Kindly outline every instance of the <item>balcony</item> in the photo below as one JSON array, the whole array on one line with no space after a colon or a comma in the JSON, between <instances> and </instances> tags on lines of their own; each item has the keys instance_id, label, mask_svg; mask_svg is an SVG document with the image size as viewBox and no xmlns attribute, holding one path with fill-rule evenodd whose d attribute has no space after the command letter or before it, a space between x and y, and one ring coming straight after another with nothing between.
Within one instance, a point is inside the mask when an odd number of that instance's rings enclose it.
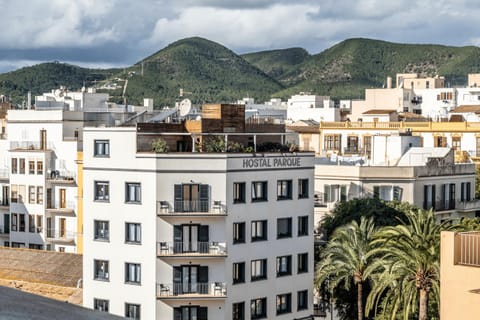
<instances>
[{"instance_id":1,"label":"balcony","mask_svg":"<svg viewBox=\"0 0 480 320\"><path fill-rule=\"evenodd\" d=\"M157 255L160 257L226 257L227 253L226 242L191 242L187 243L183 242L157 242Z\"/></svg>"},{"instance_id":2,"label":"balcony","mask_svg":"<svg viewBox=\"0 0 480 320\"><path fill-rule=\"evenodd\" d=\"M64 203L58 203L60 202L52 203L47 203L46 211L47 215L56 215L71 216L75 216L75 201L67 201Z\"/></svg>"},{"instance_id":3,"label":"balcony","mask_svg":"<svg viewBox=\"0 0 480 320\"><path fill-rule=\"evenodd\" d=\"M8 226L6 229L4 226L0 226L0 236L8 236L10 232Z\"/></svg>"},{"instance_id":4,"label":"balcony","mask_svg":"<svg viewBox=\"0 0 480 320\"><path fill-rule=\"evenodd\" d=\"M227 213L226 205L219 201L213 201L213 202L202 200L177 200L173 202L173 204L167 201L157 201L157 215L162 217L181 216L225 216Z\"/></svg>"},{"instance_id":5,"label":"balcony","mask_svg":"<svg viewBox=\"0 0 480 320\"><path fill-rule=\"evenodd\" d=\"M469 266L480 267L480 232L466 232L464 233L459 233L455 235L455 264Z\"/></svg>"},{"instance_id":6,"label":"balcony","mask_svg":"<svg viewBox=\"0 0 480 320\"><path fill-rule=\"evenodd\" d=\"M6 199L0 199L0 208L9 208L10 204L9 203L8 198Z\"/></svg>"},{"instance_id":7,"label":"balcony","mask_svg":"<svg viewBox=\"0 0 480 320\"><path fill-rule=\"evenodd\" d=\"M361 149L357 146L352 146L348 147L345 147L344 150L343 154L346 155L356 154L360 154L361 153Z\"/></svg>"},{"instance_id":8,"label":"balcony","mask_svg":"<svg viewBox=\"0 0 480 320\"><path fill-rule=\"evenodd\" d=\"M75 184L76 179L76 175L75 172L71 171L63 170L49 170L47 173L47 181L48 181L53 184Z\"/></svg>"},{"instance_id":9,"label":"balcony","mask_svg":"<svg viewBox=\"0 0 480 320\"><path fill-rule=\"evenodd\" d=\"M62 243L66 244L71 243L73 244L75 242L75 238L77 234L76 232L68 231L63 231L55 229L47 229L46 236L46 240L52 242Z\"/></svg>"},{"instance_id":10,"label":"balcony","mask_svg":"<svg viewBox=\"0 0 480 320\"><path fill-rule=\"evenodd\" d=\"M473 200L460 202L457 205L457 209L463 211L470 211L479 210L480 208L480 199L471 199Z\"/></svg>"},{"instance_id":11,"label":"balcony","mask_svg":"<svg viewBox=\"0 0 480 320\"><path fill-rule=\"evenodd\" d=\"M0 169L0 181L8 181L9 179L9 177L10 169L6 168L2 168L4 169Z\"/></svg>"},{"instance_id":12,"label":"balcony","mask_svg":"<svg viewBox=\"0 0 480 320\"><path fill-rule=\"evenodd\" d=\"M207 283L184 283L162 284L157 284L156 289L157 298L162 299L185 299L189 300L196 299L223 299L227 297L226 283L222 282L211 282Z\"/></svg>"},{"instance_id":13,"label":"balcony","mask_svg":"<svg viewBox=\"0 0 480 320\"><path fill-rule=\"evenodd\" d=\"M50 150L54 149L53 142L49 141L47 141L45 148L47 149L41 149L42 146L40 141L11 141L10 144L10 150L22 150L43 151Z\"/></svg>"}]
</instances>

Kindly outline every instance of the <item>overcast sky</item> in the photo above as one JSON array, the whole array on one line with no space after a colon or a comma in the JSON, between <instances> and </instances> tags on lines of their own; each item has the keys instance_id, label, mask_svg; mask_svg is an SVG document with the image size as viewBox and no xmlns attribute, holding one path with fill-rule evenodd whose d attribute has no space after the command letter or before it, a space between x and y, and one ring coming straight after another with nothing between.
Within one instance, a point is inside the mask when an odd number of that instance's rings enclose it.
<instances>
[{"instance_id":1,"label":"overcast sky","mask_svg":"<svg viewBox=\"0 0 480 320\"><path fill-rule=\"evenodd\" d=\"M0 32L0 72L12 70L22 66L54 60L90 67L111 67L128 66L157 51L176 40L193 36L201 36L220 43L239 53L290 47L303 47L311 53L317 53L347 38L362 37L405 43L429 43L460 46L480 44L480 0L238 0L0 0L1 27Z\"/></svg>"}]
</instances>

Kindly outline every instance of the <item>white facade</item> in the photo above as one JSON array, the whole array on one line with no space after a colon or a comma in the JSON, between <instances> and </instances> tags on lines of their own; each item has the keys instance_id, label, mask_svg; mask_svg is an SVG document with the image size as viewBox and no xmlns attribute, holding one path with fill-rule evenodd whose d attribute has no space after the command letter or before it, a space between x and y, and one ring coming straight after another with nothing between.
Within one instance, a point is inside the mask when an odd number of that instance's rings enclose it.
<instances>
[{"instance_id":1,"label":"white facade","mask_svg":"<svg viewBox=\"0 0 480 320\"><path fill-rule=\"evenodd\" d=\"M4 200L9 200L9 217L3 217L4 229L8 218L10 226L9 240L4 240L3 245L70 252L77 252L78 232L78 219L77 200L78 196L77 179L77 141L73 131L64 127L64 114L62 110L41 111L31 110L9 110L7 126L8 138L7 143L4 147L6 158L3 165L7 166L8 184L3 186L9 188L2 193Z\"/></svg>"},{"instance_id":2,"label":"white facade","mask_svg":"<svg viewBox=\"0 0 480 320\"><path fill-rule=\"evenodd\" d=\"M304 94L299 94L291 97L287 102L287 119L294 121L311 119L319 122L322 121L340 121L340 109L334 107L334 102L329 97Z\"/></svg>"},{"instance_id":3,"label":"white facade","mask_svg":"<svg viewBox=\"0 0 480 320\"><path fill-rule=\"evenodd\" d=\"M176 153L137 153L135 128L96 129L87 127L84 132L84 229L85 233L84 274L84 306L92 308L101 300L107 300L109 313L125 316L139 305L141 319L178 319L173 316L191 319L235 319L233 308L249 319L252 303L258 313L265 311L266 319L288 319L309 317L312 313L313 263L313 153L294 154ZM94 156L95 141L109 141L109 155L102 157ZM125 238L132 233L129 223L141 228L141 237L132 242ZM132 278L132 270L139 270L141 276ZM131 193L131 184L136 184L138 192ZM100 223L104 231L97 230ZM307 302L298 301L302 299L306 296Z\"/></svg>"},{"instance_id":4,"label":"white facade","mask_svg":"<svg viewBox=\"0 0 480 320\"><path fill-rule=\"evenodd\" d=\"M41 96L35 96L35 104L37 108L46 109L56 109L72 111L108 111L108 106L107 102L110 94L104 93L96 93L94 89L89 88L87 92L84 88L81 92L73 92L69 91L63 87L62 87L49 93L45 93Z\"/></svg>"}]
</instances>

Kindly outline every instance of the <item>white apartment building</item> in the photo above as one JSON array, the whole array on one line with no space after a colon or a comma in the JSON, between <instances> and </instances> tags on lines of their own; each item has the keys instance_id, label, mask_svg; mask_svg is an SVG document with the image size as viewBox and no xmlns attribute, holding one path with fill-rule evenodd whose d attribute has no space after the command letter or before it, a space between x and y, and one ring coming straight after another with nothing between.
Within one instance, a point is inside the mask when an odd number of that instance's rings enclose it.
<instances>
[{"instance_id":1,"label":"white apartment building","mask_svg":"<svg viewBox=\"0 0 480 320\"><path fill-rule=\"evenodd\" d=\"M9 232L9 239L4 241L3 245L70 252L78 252L77 245L81 237L77 204L78 194L78 179L77 181L79 155L77 152L78 128L81 127L81 122L64 114L62 110L41 111L31 110L9 110L7 125L8 138L4 147L4 164L8 172L8 184L3 186L2 199L3 203L9 204L9 217L4 215L3 222L3 227L10 225Z\"/></svg>"},{"instance_id":2,"label":"white apartment building","mask_svg":"<svg viewBox=\"0 0 480 320\"><path fill-rule=\"evenodd\" d=\"M476 172L474 163L455 163L453 150L449 148L428 148L420 147L420 137L404 136L374 136L373 140L371 160L367 162L365 158L353 157L334 162L326 158L317 158L315 169L315 220L318 225L324 215L330 213L336 203L357 198L375 197L387 201L396 200L409 203L426 210L433 209L438 220L477 216L480 209L480 201L475 198L475 186Z\"/></svg>"},{"instance_id":3,"label":"white apartment building","mask_svg":"<svg viewBox=\"0 0 480 320\"><path fill-rule=\"evenodd\" d=\"M287 102L287 119L294 122L300 120L314 120L318 122L323 121L340 121L341 117L339 108L335 108L334 101L327 96L319 96L303 93L290 97Z\"/></svg>"},{"instance_id":4,"label":"white apartment building","mask_svg":"<svg viewBox=\"0 0 480 320\"><path fill-rule=\"evenodd\" d=\"M138 134L135 127L119 128L84 128L84 229L85 239L84 262L84 306L136 319L311 319L313 288L313 178L314 162L313 153L217 153L183 152L157 153L137 151Z\"/></svg>"}]
</instances>

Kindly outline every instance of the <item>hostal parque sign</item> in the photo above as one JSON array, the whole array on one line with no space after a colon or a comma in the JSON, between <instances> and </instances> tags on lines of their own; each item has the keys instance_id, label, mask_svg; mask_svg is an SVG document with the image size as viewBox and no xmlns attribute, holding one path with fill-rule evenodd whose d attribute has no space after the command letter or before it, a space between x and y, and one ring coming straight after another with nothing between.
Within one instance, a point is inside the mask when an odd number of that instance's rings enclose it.
<instances>
[{"instance_id":1,"label":"hostal parque sign","mask_svg":"<svg viewBox=\"0 0 480 320\"><path fill-rule=\"evenodd\" d=\"M301 167L301 157L279 157L277 158L263 158L243 159L243 168L266 168L287 167Z\"/></svg>"}]
</instances>

